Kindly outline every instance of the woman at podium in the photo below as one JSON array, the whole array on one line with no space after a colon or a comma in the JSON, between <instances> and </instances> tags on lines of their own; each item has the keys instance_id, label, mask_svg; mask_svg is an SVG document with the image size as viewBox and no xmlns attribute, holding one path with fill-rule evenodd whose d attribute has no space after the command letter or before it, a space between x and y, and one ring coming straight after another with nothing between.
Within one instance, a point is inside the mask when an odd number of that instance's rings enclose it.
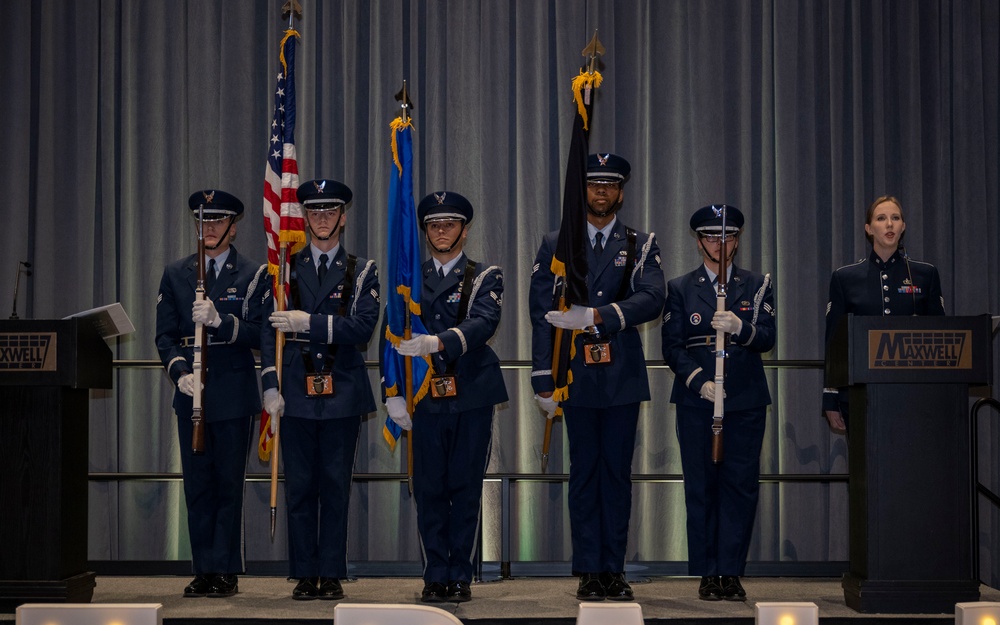
<instances>
[{"instance_id":1,"label":"woman at podium","mask_svg":"<svg viewBox=\"0 0 1000 625\"><path fill-rule=\"evenodd\" d=\"M908 256L902 243L906 228L901 203L893 196L881 196L871 203L866 212L865 235L872 247L870 254L856 263L837 268L831 277L826 315L825 342L827 349L841 317L847 314L874 316L913 315L944 315L944 304L938 271L933 265L912 259ZM839 433L846 433L848 426L848 392L835 388L825 388L823 395L823 410L832 430Z\"/></svg>"}]
</instances>

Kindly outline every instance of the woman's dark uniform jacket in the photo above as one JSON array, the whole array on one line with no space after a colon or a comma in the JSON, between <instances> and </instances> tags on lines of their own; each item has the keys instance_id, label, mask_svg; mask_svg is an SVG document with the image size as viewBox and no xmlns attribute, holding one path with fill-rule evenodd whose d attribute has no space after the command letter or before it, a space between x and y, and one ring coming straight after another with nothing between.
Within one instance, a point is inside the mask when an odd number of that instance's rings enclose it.
<instances>
[{"instance_id":1,"label":"woman's dark uniform jacket","mask_svg":"<svg viewBox=\"0 0 1000 625\"><path fill-rule=\"evenodd\" d=\"M603 321L598 327L602 337L608 339L611 345L612 363L606 366L584 366L582 352L583 332L577 336L577 357L570 363L573 379L565 405L599 408L629 404L649 400L650 396L645 356L637 326L659 317L664 302L664 279L660 264L660 252L653 235L640 232L636 236L635 266L626 268L627 243L626 226L618 219L599 260L588 243L588 272L589 306L596 308ZM536 394L555 390L551 370L552 355L552 327L543 316L552 309L555 278L550 267L558 236L558 230L544 236L532 270L529 305L532 325L532 386ZM629 286L624 300L614 301L627 270Z\"/></svg>"},{"instance_id":2,"label":"woman's dark uniform jacket","mask_svg":"<svg viewBox=\"0 0 1000 625\"><path fill-rule=\"evenodd\" d=\"M209 343L206 353L206 384L203 405L205 418L208 423L245 417L260 412L261 406L257 385L256 363L252 350L260 347L260 331L265 300L269 295L270 279L264 265L252 263L238 253L235 247L230 247L230 252L208 296L212 300L221 319L219 328L206 327ZM162 276L156 308L156 343L160 358L171 380L175 385L181 376L192 372L194 324L191 313L197 277L197 257L192 255L166 266ZM192 413L192 398L175 389L172 408L179 417L190 418Z\"/></svg>"},{"instance_id":3,"label":"woman's dark uniform jacket","mask_svg":"<svg viewBox=\"0 0 1000 625\"><path fill-rule=\"evenodd\" d=\"M468 258L463 254L451 270L440 279L432 259L422 264L421 320L429 335L436 335L445 349L430 355L433 374L454 373L457 397L433 398L429 390L416 406L414 418L414 492L422 550L425 556L424 580L428 583L470 582L473 577L472 559L477 539L483 475L489 456L494 405L508 400L499 359L488 343L495 333L501 318L504 275L499 267L475 263L465 318L456 324ZM382 341L387 340L383 323Z\"/></svg>"},{"instance_id":4,"label":"woman's dark uniform jacket","mask_svg":"<svg viewBox=\"0 0 1000 625\"><path fill-rule=\"evenodd\" d=\"M442 280L437 277L435 266L431 259L422 264L423 280L421 299L422 310L421 319L429 334L438 336L444 346L444 350L430 355L434 373L442 374L447 371L449 364L455 363L457 397L433 399L428 394L418 405L419 412L452 414L505 402L508 398L497 355L487 343L496 332L501 316L503 288L503 275L499 267L476 263L468 313L464 320L456 325L460 296L460 289L468 257L463 254L462 258Z\"/></svg>"},{"instance_id":5,"label":"woman's dark uniform jacket","mask_svg":"<svg viewBox=\"0 0 1000 625\"><path fill-rule=\"evenodd\" d=\"M309 245L293 257L292 275L298 284L300 310L311 313L309 333L287 334L283 358L282 387L286 415L299 418L319 420L352 417L373 412L376 408L371 386L363 355L357 346L367 344L373 333L379 317L379 288L378 275L374 261L357 258L354 285L344 285L348 258L343 246L338 249L321 286ZM327 368L334 353L332 368L334 397L308 398L304 385L308 373L302 358L307 357L315 361L314 370L318 372ZM268 327L261 340L262 385L264 390L278 387L275 365L275 332ZM349 298L346 316L339 315L343 297ZM273 310L273 302L270 298L264 309ZM290 301L287 308L296 308Z\"/></svg>"},{"instance_id":6,"label":"woman's dark uniform jacket","mask_svg":"<svg viewBox=\"0 0 1000 625\"><path fill-rule=\"evenodd\" d=\"M945 315L944 304L939 275L936 267L930 264L906 258L898 250L887 261L883 261L874 251L856 263L839 268L831 276L826 317L825 345L829 345L841 317L847 314L874 316ZM824 389L823 410L842 411L841 401L846 402L846 394L840 395L838 389Z\"/></svg>"},{"instance_id":7,"label":"woman's dark uniform jacket","mask_svg":"<svg viewBox=\"0 0 1000 625\"><path fill-rule=\"evenodd\" d=\"M675 377L670 402L695 407L704 407L711 404L700 397L700 389L705 382L714 380L716 367L715 344L716 330L711 327L711 320L717 309L717 295L705 268L702 264L697 270L669 281L662 331L662 352ZM771 400L760 354L771 349L775 342L775 309L769 277L734 266L727 286L726 309L736 314L743 322L739 336L731 335L727 351L724 386L726 411L735 411L769 405Z\"/></svg>"}]
</instances>

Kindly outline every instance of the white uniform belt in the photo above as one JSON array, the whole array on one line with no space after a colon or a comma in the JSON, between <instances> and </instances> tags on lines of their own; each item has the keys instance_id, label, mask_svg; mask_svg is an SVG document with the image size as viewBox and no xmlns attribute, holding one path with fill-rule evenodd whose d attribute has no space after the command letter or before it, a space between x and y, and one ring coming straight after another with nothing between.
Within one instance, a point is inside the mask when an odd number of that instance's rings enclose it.
<instances>
[{"instance_id":1,"label":"white uniform belt","mask_svg":"<svg viewBox=\"0 0 1000 625\"><path fill-rule=\"evenodd\" d=\"M179 340L182 348L193 348L195 345L195 336L189 336L187 337L183 337ZM215 340L210 336L207 336L209 346L218 345L228 345L229 343L225 341Z\"/></svg>"},{"instance_id":2,"label":"white uniform belt","mask_svg":"<svg viewBox=\"0 0 1000 625\"><path fill-rule=\"evenodd\" d=\"M716 342L716 335L708 335L704 336L692 337L687 339L685 347L688 349L699 347L714 347ZM731 335L727 335L726 343L729 345L733 344Z\"/></svg>"}]
</instances>

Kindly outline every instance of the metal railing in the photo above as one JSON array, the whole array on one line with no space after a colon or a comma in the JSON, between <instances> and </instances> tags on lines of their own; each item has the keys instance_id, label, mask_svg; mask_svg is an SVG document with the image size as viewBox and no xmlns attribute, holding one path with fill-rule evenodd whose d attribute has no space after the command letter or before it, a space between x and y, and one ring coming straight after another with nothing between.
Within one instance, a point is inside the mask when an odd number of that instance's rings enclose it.
<instances>
[{"instance_id":1,"label":"metal railing","mask_svg":"<svg viewBox=\"0 0 1000 625\"><path fill-rule=\"evenodd\" d=\"M979 545L979 495L984 496L995 508L1000 509L1000 497L986 486L982 484L979 478L979 451L978 447L979 437L979 413L982 408L989 406L1000 415L1000 402L992 398L981 398L975 402L970 412L970 439L971 451L970 466L973 508L972 513L973 524L972 531L973 561L974 570L977 578L981 580Z\"/></svg>"}]
</instances>

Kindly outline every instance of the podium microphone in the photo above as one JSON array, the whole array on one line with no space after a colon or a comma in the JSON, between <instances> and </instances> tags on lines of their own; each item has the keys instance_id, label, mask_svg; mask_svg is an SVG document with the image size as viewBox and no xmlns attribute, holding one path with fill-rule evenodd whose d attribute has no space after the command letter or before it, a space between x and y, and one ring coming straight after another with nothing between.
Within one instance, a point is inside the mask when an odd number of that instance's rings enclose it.
<instances>
[{"instance_id":1,"label":"podium microphone","mask_svg":"<svg viewBox=\"0 0 1000 625\"><path fill-rule=\"evenodd\" d=\"M30 271L31 263L26 261L18 261L15 282L14 288L12 312L9 319L14 320L18 319L17 310L17 303L19 280L23 265L26 275L30 277L33 273Z\"/></svg>"}]
</instances>

